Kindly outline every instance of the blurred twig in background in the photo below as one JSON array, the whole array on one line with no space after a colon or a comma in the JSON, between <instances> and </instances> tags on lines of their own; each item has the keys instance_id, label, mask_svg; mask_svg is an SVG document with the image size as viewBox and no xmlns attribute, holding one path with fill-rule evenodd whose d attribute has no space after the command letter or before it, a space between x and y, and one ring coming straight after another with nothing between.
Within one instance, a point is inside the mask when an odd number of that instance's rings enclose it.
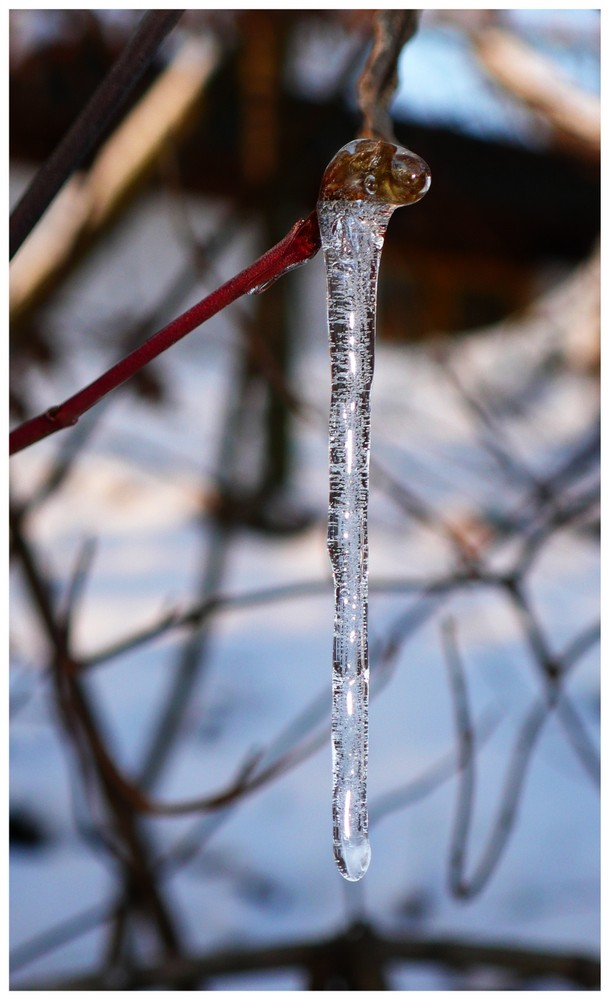
<instances>
[{"instance_id":1,"label":"blurred twig in background","mask_svg":"<svg viewBox=\"0 0 610 1000\"><path fill-rule=\"evenodd\" d=\"M165 11L149 11L143 17L135 33L122 54L93 97L52 155L40 170L12 212L10 222L10 257L13 257L69 176L81 163L122 109L129 95L153 58L163 40L175 26L184 11L178 10Z\"/></svg>"},{"instance_id":2,"label":"blurred twig in background","mask_svg":"<svg viewBox=\"0 0 610 1000\"><path fill-rule=\"evenodd\" d=\"M601 136L601 111L599 98L581 90L571 81L564 77L554 64L506 30L495 28L484 28L473 35L475 51L482 64L497 82L546 119L552 126L558 142L577 155L595 160L599 159Z\"/></svg>"},{"instance_id":3,"label":"blurred twig in background","mask_svg":"<svg viewBox=\"0 0 610 1000\"><path fill-rule=\"evenodd\" d=\"M112 215L119 209L130 192L156 164L169 139L174 141L183 130L215 66L216 58L212 45L192 40L184 45L126 118L99 151L89 171L75 175L65 186L27 244L15 259L10 274L10 309L12 321L17 321L37 304L74 257L83 253L85 243L93 240Z\"/></svg>"}]
</instances>

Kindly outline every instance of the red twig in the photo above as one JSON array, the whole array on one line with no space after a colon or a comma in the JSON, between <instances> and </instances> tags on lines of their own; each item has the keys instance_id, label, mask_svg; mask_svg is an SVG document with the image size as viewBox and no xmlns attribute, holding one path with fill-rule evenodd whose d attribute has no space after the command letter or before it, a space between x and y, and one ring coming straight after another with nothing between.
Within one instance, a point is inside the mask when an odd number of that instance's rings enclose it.
<instances>
[{"instance_id":1,"label":"red twig","mask_svg":"<svg viewBox=\"0 0 610 1000\"><path fill-rule=\"evenodd\" d=\"M66 400L18 426L10 434L10 455L18 452L57 431L76 424L80 417L110 392L132 377L146 365L170 347L241 296L271 283L285 273L312 258L321 246L316 213L312 212L307 218L298 221L283 239L253 263L153 335L90 384Z\"/></svg>"}]
</instances>

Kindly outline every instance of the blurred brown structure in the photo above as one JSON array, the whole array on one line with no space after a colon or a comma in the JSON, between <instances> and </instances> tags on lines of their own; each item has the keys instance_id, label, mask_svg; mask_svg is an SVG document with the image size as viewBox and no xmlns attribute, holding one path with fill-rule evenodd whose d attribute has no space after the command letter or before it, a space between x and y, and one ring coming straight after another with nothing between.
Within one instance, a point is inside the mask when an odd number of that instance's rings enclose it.
<instances>
[{"instance_id":1,"label":"blurred brown structure","mask_svg":"<svg viewBox=\"0 0 610 1000\"><path fill-rule=\"evenodd\" d=\"M492 323L524 307L540 290L548 269L561 273L589 254L599 232L599 164L554 144L541 153L520 145L480 140L447 129L396 122L397 137L424 157L432 168L433 186L429 196L410 213L397 217L390 228L381 287L382 335L396 339L418 339L439 331L455 331ZM223 12L191 13L183 22L195 32L213 27L226 47L205 97L203 112L178 151L179 182L190 190L235 201L240 210L276 217L278 231L314 206L321 167L358 128L358 117L347 110L343 98L344 83L352 78L364 37L347 50L351 58L337 58L335 91L323 99L305 99L286 83L286 66L300 31L337 29L342 12L266 11ZM94 12L55 12L57 35L38 49L26 53L13 44L10 93L12 158L37 162L50 153L83 102L110 66L122 42L121 32L103 30ZM402 317L409 311L408 329Z\"/></svg>"}]
</instances>

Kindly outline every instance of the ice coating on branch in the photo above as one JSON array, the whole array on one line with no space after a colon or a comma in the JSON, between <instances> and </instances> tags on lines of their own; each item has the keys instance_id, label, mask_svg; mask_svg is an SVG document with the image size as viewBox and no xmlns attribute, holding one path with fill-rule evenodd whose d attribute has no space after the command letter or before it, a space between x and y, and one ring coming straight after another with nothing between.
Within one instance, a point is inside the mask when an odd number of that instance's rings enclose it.
<instances>
[{"instance_id":1,"label":"ice coating on branch","mask_svg":"<svg viewBox=\"0 0 610 1000\"><path fill-rule=\"evenodd\" d=\"M367 802L368 712L369 671L367 629L368 580L368 506L370 434L370 392L373 373L377 284L380 257L388 221L396 206L414 203L426 194L430 181L429 169L419 157L391 143L365 139L353 141L339 151L325 172L318 204L318 216L327 272L328 322L331 363L331 400L329 430L330 495L329 504L328 545L335 585L335 605L332 698L333 810L333 850L340 873L351 882L364 876L370 861Z\"/></svg>"}]
</instances>

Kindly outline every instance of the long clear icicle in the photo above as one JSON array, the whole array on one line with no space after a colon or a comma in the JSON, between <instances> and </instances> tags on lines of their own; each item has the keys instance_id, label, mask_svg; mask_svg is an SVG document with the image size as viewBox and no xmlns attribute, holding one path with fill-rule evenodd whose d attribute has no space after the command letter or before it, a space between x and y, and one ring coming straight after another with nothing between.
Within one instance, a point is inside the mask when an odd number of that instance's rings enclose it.
<instances>
[{"instance_id":1,"label":"long clear icicle","mask_svg":"<svg viewBox=\"0 0 610 1000\"><path fill-rule=\"evenodd\" d=\"M332 704L333 801L333 849L339 872L350 881L358 881L368 869L371 853L368 838L367 788L369 671L367 629L368 580L368 508L370 436L370 394L374 365L377 282L381 252L389 218L396 207L419 200L430 186L428 169L420 158L390 143L359 139L340 150L325 173L318 205L318 214L327 275L329 340L331 359L331 399L329 433L330 498L329 502L328 545L335 585Z\"/></svg>"},{"instance_id":2,"label":"long clear icicle","mask_svg":"<svg viewBox=\"0 0 610 1000\"><path fill-rule=\"evenodd\" d=\"M377 278L381 248L391 210L376 204L328 201L319 213L327 274L332 393L329 426L329 459L330 485L328 545L335 583L335 608L332 711L333 770L333 844L336 861L343 876L354 882L367 871L370 857L366 795L368 743L368 695L369 679L367 634L368 554L367 521L369 479L370 393L374 362L375 313Z\"/></svg>"}]
</instances>

